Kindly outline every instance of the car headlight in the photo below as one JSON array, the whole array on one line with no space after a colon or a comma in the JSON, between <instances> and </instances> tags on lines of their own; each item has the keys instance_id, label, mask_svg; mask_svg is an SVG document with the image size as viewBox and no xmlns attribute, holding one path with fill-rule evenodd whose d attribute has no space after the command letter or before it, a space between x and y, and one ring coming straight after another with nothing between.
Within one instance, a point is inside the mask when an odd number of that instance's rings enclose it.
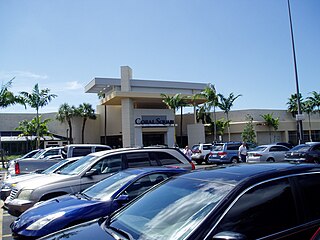
<instances>
[{"instance_id":1,"label":"car headlight","mask_svg":"<svg viewBox=\"0 0 320 240\"><path fill-rule=\"evenodd\" d=\"M51 214L40 219L36 221L26 228L26 230L38 230L42 228L52 221L63 216L66 213L62 211L63 212L59 212L52 214Z\"/></svg>"},{"instance_id":2,"label":"car headlight","mask_svg":"<svg viewBox=\"0 0 320 240\"><path fill-rule=\"evenodd\" d=\"M27 189L26 190L22 190L19 194L17 198L21 200L29 200L31 195L33 191L34 190Z\"/></svg>"}]
</instances>

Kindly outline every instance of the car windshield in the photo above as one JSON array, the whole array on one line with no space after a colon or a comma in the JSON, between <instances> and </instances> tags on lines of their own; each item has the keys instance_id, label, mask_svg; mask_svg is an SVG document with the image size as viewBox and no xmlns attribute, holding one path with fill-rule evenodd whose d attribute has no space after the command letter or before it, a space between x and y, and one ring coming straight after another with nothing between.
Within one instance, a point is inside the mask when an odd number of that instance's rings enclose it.
<instances>
[{"instance_id":1,"label":"car windshield","mask_svg":"<svg viewBox=\"0 0 320 240\"><path fill-rule=\"evenodd\" d=\"M126 172L119 172L115 174L102 181L83 191L83 195L84 194L89 197L94 199L99 200L105 201L111 198L111 196L125 184L129 181L137 176L136 174L130 174Z\"/></svg>"},{"instance_id":2,"label":"car windshield","mask_svg":"<svg viewBox=\"0 0 320 240\"><path fill-rule=\"evenodd\" d=\"M289 151L299 151L303 152L307 151L312 147L309 145L298 145L294 147Z\"/></svg>"},{"instance_id":3,"label":"car windshield","mask_svg":"<svg viewBox=\"0 0 320 240\"><path fill-rule=\"evenodd\" d=\"M67 175L77 175L79 174L98 157L94 156L88 155L79 159L79 160L65 168L61 171L60 170L60 174Z\"/></svg>"},{"instance_id":4,"label":"car windshield","mask_svg":"<svg viewBox=\"0 0 320 240\"><path fill-rule=\"evenodd\" d=\"M34 154L32 158L37 158L42 155L42 153L46 150L43 149L41 150L39 150L35 155Z\"/></svg>"},{"instance_id":5,"label":"car windshield","mask_svg":"<svg viewBox=\"0 0 320 240\"><path fill-rule=\"evenodd\" d=\"M180 177L172 180L149 192L137 201L120 212L110 219L110 225L111 229L115 228L120 229L132 235L134 239L183 239L192 232L195 227L207 217L209 213L217 204L220 200L228 194L233 187L233 185L220 182L203 181L194 179L188 179Z\"/></svg>"},{"instance_id":6,"label":"car windshield","mask_svg":"<svg viewBox=\"0 0 320 240\"><path fill-rule=\"evenodd\" d=\"M260 146L256 147L253 149L249 151L263 151L268 147L263 146Z\"/></svg>"},{"instance_id":7,"label":"car windshield","mask_svg":"<svg viewBox=\"0 0 320 240\"><path fill-rule=\"evenodd\" d=\"M212 145L211 151L221 151L223 148L223 144L217 144L213 146Z\"/></svg>"},{"instance_id":8,"label":"car windshield","mask_svg":"<svg viewBox=\"0 0 320 240\"><path fill-rule=\"evenodd\" d=\"M42 173L45 174L53 173L56 169L65 164L68 160L62 160L57 163L44 170Z\"/></svg>"}]
</instances>

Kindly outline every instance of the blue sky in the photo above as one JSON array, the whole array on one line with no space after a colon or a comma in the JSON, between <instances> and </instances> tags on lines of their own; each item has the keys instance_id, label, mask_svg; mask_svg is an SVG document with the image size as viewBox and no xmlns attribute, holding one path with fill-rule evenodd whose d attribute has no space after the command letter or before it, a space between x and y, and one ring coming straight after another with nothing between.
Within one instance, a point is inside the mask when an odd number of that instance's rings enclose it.
<instances>
[{"instance_id":1,"label":"blue sky","mask_svg":"<svg viewBox=\"0 0 320 240\"><path fill-rule=\"evenodd\" d=\"M120 66L131 66L134 79L147 79L210 83L214 84L218 92L228 96L230 92L243 95L235 101L233 109L286 109L288 99L296 90L293 64L291 40L287 4L286 0L114 0L53 0L0 0L0 85L15 77L11 90L17 93L21 91L30 91L35 84L39 83L40 88L50 88L51 92L59 96L40 111L45 112L55 112L63 102L77 106L86 101L95 107L99 101L95 94L84 93L84 86L95 77L120 77ZM305 98L312 91L319 91L320 75L320 0L290 0L296 48L300 91ZM34 112L33 109L16 106L0 110L2 112Z\"/></svg>"}]
</instances>

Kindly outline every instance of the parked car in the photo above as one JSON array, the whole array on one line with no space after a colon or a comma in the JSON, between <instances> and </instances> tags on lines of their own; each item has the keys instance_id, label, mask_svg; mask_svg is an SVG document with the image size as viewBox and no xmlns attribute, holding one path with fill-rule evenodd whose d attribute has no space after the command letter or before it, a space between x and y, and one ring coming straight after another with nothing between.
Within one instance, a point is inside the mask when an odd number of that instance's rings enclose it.
<instances>
[{"instance_id":1,"label":"parked car","mask_svg":"<svg viewBox=\"0 0 320 240\"><path fill-rule=\"evenodd\" d=\"M103 151L112 149L111 147L107 145L91 144L70 144L65 146L64 146L61 152L62 157L65 158L76 157L80 156L84 156L90 153L95 152Z\"/></svg>"},{"instance_id":2,"label":"parked car","mask_svg":"<svg viewBox=\"0 0 320 240\"><path fill-rule=\"evenodd\" d=\"M48 147L50 148L41 149L34 155L30 158L18 159L9 162L7 173L8 177L15 176L15 175L24 174L32 172L36 170L43 170L54 164L60 160L61 160L61 158L57 160L58 159L51 159L52 161L47 157L52 156L57 156L57 155L61 156L61 151L63 147ZM34 165L35 167L31 166Z\"/></svg>"},{"instance_id":3,"label":"parked car","mask_svg":"<svg viewBox=\"0 0 320 240\"><path fill-rule=\"evenodd\" d=\"M313 163L320 163L320 142L306 142L308 143L298 145L289 150L285 155L285 160L288 161L302 162Z\"/></svg>"},{"instance_id":4,"label":"parked car","mask_svg":"<svg viewBox=\"0 0 320 240\"><path fill-rule=\"evenodd\" d=\"M277 142L273 144L278 145L280 145L288 147L289 149L293 148L293 144L286 142Z\"/></svg>"},{"instance_id":5,"label":"parked car","mask_svg":"<svg viewBox=\"0 0 320 240\"><path fill-rule=\"evenodd\" d=\"M43 170L53 165L61 160L60 159L73 157L84 156L90 153L95 152L109 150L112 148L106 145L94 144L71 144L63 147L55 147L47 148L42 150L36 155L32 158L14 161L9 168L8 175L11 176L30 173L30 172Z\"/></svg>"},{"instance_id":6,"label":"parked car","mask_svg":"<svg viewBox=\"0 0 320 240\"><path fill-rule=\"evenodd\" d=\"M66 195L50 200L44 202L29 209L13 222L10 226L14 237L40 237L64 228L70 226L108 215L135 198L139 195L160 182L174 175L178 174L187 173L185 169L162 167L151 168L129 169L119 172L109 177L87 189L79 193L72 195Z\"/></svg>"},{"instance_id":7,"label":"parked car","mask_svg":"<svg viewBox=\"0 0 320 240\"><path fill-rule=\"evenodd\" d=\"M174 177L170 180L163 182L156 187L151 189L117 212L103 219L85 223L47 236L42 239L66 239L70 240L81 239L89 239L93 235L95 240L103 239L107 240L114 239L155 239L159 240L172 239L197 240L225 239L272 239L295 240L310 239L319 226L320 222L320 194L315 194L315 190L320 188L320 165L314 164L264 163L262 164L241 164L217 167L207 170L195 171Z\"/></svg>"},{"instance_id":8,"label":"parked car","mask_svg":"<svg viewBox=\"0 0 320 240\"><path fill-rule=\"evenodd\" d=\"M211 163L221 164L222 163L235 163L239 162L238 150L242 143L243 142L227 142L223 143L216 143L211 149L210 154L209 152L208 162Z\"/></svg>"},{"instance_id":9,"label":"parked car","mask_svg":"<svg viewBox=\"0 0 320 240\"><path fill-rule=\"evenodd\" d=\"M189 169L194 169L194 166L180 150L173 148L153 148L131 148L115 149L93 153L81 158L76 162L63 169L59 174L52 174L40 177L34 180L31 179L23 182L19 182L12 190L10 195L6 200L4 204L10 214L14 216L18 216L39 201L44 201L62 195L70 193L75 193L83 190L87 188L116 172L128 168L134 168L156 166L166 166Z\"/></svg>"},{"instance_id":10,"label":"parked car","mask_svg":"<svg viewBox=\"0 0 320 240\"><path fill-rule=\"evenodd\" d=\"M1 186L0 199L4 201L10 194L13 187L19 182L25 181L29 179L34 179L41 176L48 174L54 173L60 171L66 167L81 158L79 157L76 157L72 158L64 159L53 165L45 170L41 171L32 172L32 173L14 176L10 178L4 180L1 184Z\"/></svg>"},{"instance_id":11,"label":"parked car","mask_svg":"<svg viewBox=\"0 0 320 240\"><path fill-rule=\"evenodd\" d=\"M256 162L275 162L284 161L285 153L291 150L287 147L280 145L260 145L252 150L248 151L247 160L247 162L251 163Z\"/></svg>"},{"instance_id":12,"label":"parked car","mask_svg":"<svg viewBox=\"0 0 320 240\"><path fill-rule=\"evenodd\" d=\"M195 161L199 165L203 163L201 162L205 162L208 163L208 158L212 145L211 143L204 143L206 144L200 143L202 144L197 144L193 145L191 149L192 151L192 155L191 159Z\"/></svg>"}]
</instances>

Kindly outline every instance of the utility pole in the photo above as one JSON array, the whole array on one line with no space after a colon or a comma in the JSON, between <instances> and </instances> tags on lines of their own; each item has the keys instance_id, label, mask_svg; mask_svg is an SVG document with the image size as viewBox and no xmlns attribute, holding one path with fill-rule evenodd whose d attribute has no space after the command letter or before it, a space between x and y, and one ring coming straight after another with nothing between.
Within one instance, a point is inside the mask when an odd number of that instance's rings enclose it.
<instances>
[{"instance_id":1,"label":"utility pole","mask_svg":"<svg viewBox=\"0 0 320 240\"><path fill-rule=\"evenodd\" d=\"M297 133L299 145L300 144L304 142L303 133L303 126L302 122L304 117L303 116L301 108L300 96L299 87L298 77L297 66L295 50L295 44L294 39L292 22L290 5L290 1L288 0L287 0L289 17L290 25L291 38L292 46L293 58L294 64L295 80L296 88L297 100L298 114L296 115L297 127Z\"/></svg>"}]
</instances>

